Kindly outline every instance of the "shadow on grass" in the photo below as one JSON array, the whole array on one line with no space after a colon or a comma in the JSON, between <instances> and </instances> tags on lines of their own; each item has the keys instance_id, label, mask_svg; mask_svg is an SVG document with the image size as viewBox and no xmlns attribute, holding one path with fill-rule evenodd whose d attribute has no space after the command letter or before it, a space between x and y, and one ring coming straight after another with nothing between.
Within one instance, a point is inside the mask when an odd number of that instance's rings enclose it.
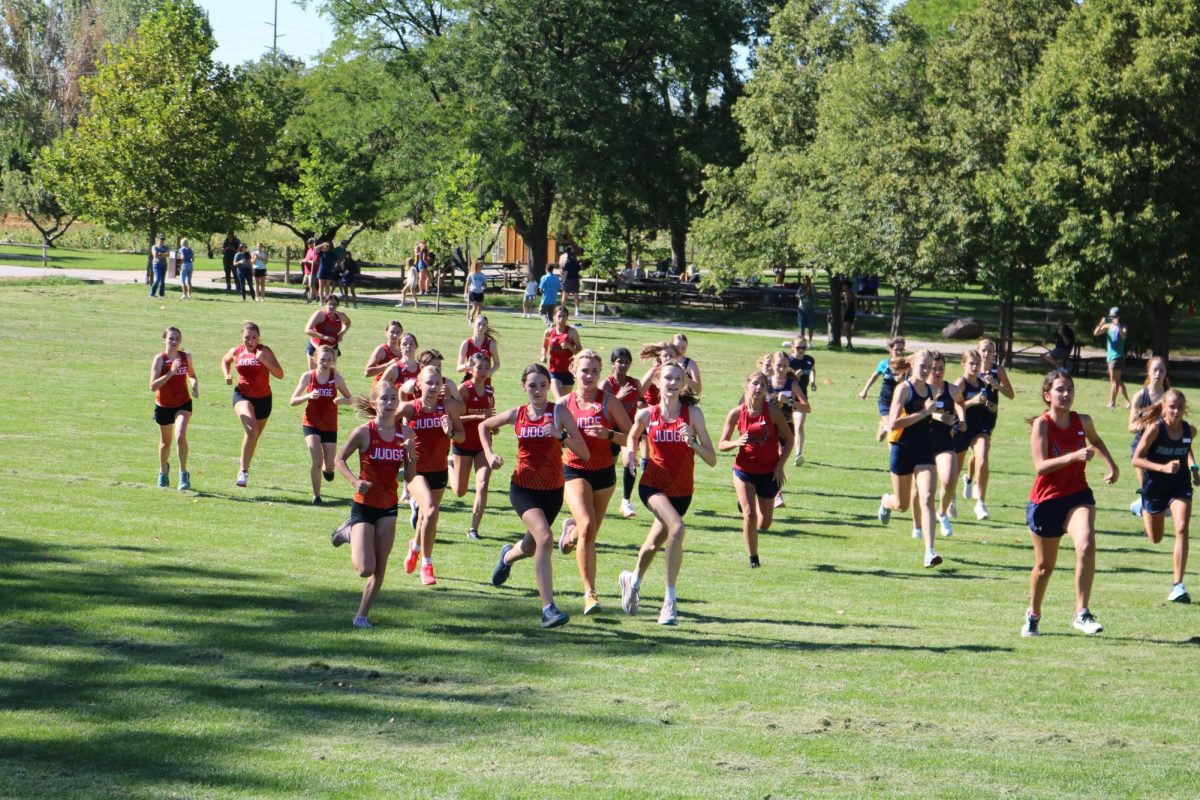
<instances>
[{"instance_id":1,"label":"shadow on grass","mask_svg":"<svg viewBox=\"0 0 1200 800\"><path fill-rule=\"evenodd\" d=\"M883 569L871 570L853 569L827 564L814 564L811 569L821 573L904 580L965 580L969 581L980 580L998 581L1004 579L999 577L974 574L961 574L957 572L953 565L957 563L953 558L949 558L941 568L909 572L897 572Z\"/></svg>"}]
</instances>

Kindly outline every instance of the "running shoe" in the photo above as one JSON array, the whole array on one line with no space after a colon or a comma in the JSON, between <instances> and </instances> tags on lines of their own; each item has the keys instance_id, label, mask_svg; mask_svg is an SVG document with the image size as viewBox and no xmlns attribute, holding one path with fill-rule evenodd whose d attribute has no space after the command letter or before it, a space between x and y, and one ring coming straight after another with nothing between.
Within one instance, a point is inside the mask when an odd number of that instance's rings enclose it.
<instances>
[{"instance_id":1,"label":"running shoe","mask_svg":"<svg viewBox=\"0 0 1200 800\"><path fill-rule=\"evenodd\" d=\"M962 481L963 488L962 493L963 498L969 500L973 498L972 489L972 482L968 476L964 475Z\"/></svg>"},{"instance_id":2,"label":"running shoe","mask_svg":"<svg viewBox=\"0 0 1200 800\"><path fill-rule=\"evenodd\" d=\"M952 497L949 505L948 512L948 516L952 519L956 519L957 515L956 498Z\"/></svg>"},{"instance_id":3,"label":"running shoe","mask_svg":"<svg viewBox=\"0 0 1200 800\"><path fill-rule=\"evenodd\" d=\"M773 508L780 508L785 506L785 501L782 491L775 496Z\"/></svg>"},{"instance_id":4,"label":"running shoe","mask_svg":"<svg viewBox=\"0 0 1200 800\"><path fill-rule=\"evenodd\" d=\"M366 629L370 629L374 627L365 616L356 616L353 619L353 625L355 628Z\"/></svg>"},{"instance_id":5,"label":"running shoe","mask_svg":"<svg viewBox=\"0 0 1200 800\"><path fill-rule=\"evenodd\" d=\"M585 616L601 612L600 603L596 591L587 591L584 596L583 612Z\"/></svg>"},{"instance_id":6,"label":"running shoe","mask_svg":"<svg viewBox=\"0 0 1200 800\"><path fill-rule=\"evenodd\" d=\"M312 505L317 506L321 505L323 501L320 495L314 495L312 501Z\"/></svg>"},{"instance_id":7,"label":"running shoe","mask_svg":"<svg viewBox=\"0 0 1200 800\"><path fill-rule=\"evenodd\" d=\"M415 570L420 557L420 553L415 539L409 541L407 556L404 563L404 569L407 574L412 574Z\"/></svg>"},{"instance_id":8,"label":"running shoe","mask_svg":"<svg viewBox=\"0 0 1200 800\"><path fill-rule=\"evenodd\" d=\"M931 547L925 551L924 566L928 568L934 567L940 565L943 561L942 557L937 554Z\"/></svg>"},{"instance_id":9,"label":"running shoe","mask_svg":"<svg viewBox=\"0 0 1200 800\"><path fill-rule=\"evenodd\" d=\"M632 518L636 516L636 511L630 500L626 499L622 499L620 507L620 513L623 518Z\"/></svg>"},{"instance_id":10,"label":"running shoe","mask_svg":"<svg viewBox=\"0 0 1200 800\"><path fill-rule=\"evenodd\" d=\"M1075 615L1073 622L1073 627L1088 635L1092 635L1097 634L1103 631L1103 627L1095 618L1088 608L1084 608Z\"/></svg>"},{"instance_id":11,"label":"running shoe","mask_svg":"<svg viewBox=\"0 0 1200 800\"><path fill-rule=\"evenodd\" d=\"M421 584L428 586L436 585L437 582L434 574L433 565L430 563L422 565L421 572Z\"/></svg>"},{"instance_id":12,"label":"running shoe","mask_svg":"<svg viewBox=\"0 0 1200 800\"><path fill-rule=\"evenodd\" d=\"M557 543L559 551L565 555L569 554L575 550L577 543L575 538L574 531L577 526L575 521L571 516L564 519L561 529L561 533Z\"/></svg>"},{"instance_id":13,"label":"running shoe","mask_svg":"<svg viewBox=\"0 0 1200 800\"><path fill-rule=\"evenodd\" d=\"M1172 589L1168 596L1168 601L1177 603L1190 604L1190 597L1183 583L1181 582L1173 585Z\"/></svg>"},{"instance_id":14,"label":"running shoe","mask_svg":"<svg viewBox=\"0 0 1200 800\"><path fill-rule=\"evenodd\" d=\"M159 472L157 478L156 484L158 488L168 488L169 486L168 474L165 472Z\"/></svg>"},{"instance_id":15,"label":"running shoe","mask_svg":"<svg viewBox=\"0 0 1200 800\"><path fill-rule=\"evenodd\" d=\"M468 528L466 535L467 540L479 540L480 538L479 534L476 528Z\"/></svg>"},{"instance_id":16,"label":"running shoe","mask_svg":"<svg viewBox=\"0 0 1200 800\"><path fill-rule=\"evenodd\" d=\"M179 475L178 488L179 491L186 491L191 489L190 477L190 473L186 471L180 471Z\"/></svg>"},{"instance_id":17,"label":"running shoe","mask_svg":"<svg viewBox=\"0 0 1200 800\"><path fill-rule=\"evenodd\" d=\"M331 542L334 547L339 547L350 542L350 533L352 526L351 520L347 519L340 525L331 532Z\"/></svg>"},{"instance_id":18,"label":"running shoe","mask_svg":"<svg viewBox=\"0 0 1200 800\"><path fill-rule=\"evenodd\" d=\"M493 570L491 581L494 586L501 586L508 580L511 570L511 565L505 561L505 557L509 551L513 549L513 545L507 544L500 549L500 556L496 565Z\"/></svg>"},{"instance_id":19,"label":"running shoe","mask_svg":"<svg viewBox=\"0 0 1200 800\"><path fill-rule=\"evenodd\" d=\"M749 564L750 568L755 569L760 568L761 564L760 557L757 555L750 555L749 558Z\"/></svg>"},{"instance_id":20,"label":"running shoe","mask_svg":"<svg viewBox=\"0 0 1200 800\"><path fill-rule=\"evenodd\" d=\"M918 527L913 527L911 535L913 539L922 539L923 535L922 529Z\"/></svg>"},{"instance_id":21,"label":"running shoe","mask_svg":"<svg viewBox=\"0 0 1200 800\"><path fill-rule=\"evenodd\" d=\"M1025 622L1021 630L1022 637L1032 637L1040 635L1039 628L1040 616L1035 616L1031 611L1027 611Z\"/></svg>"},{"instance_id":22,"label":"running shoe","mask_svg":"<svg viewBox=\"0 0 1200 800\"><path fill-rule=\"evenodd\" d=\"M677 617L676 602L673 600L665 600L659 614L658 624L662 625L675 626L677 623Z\"/></svg>"},{"instance_id":23,"label":"running shoe","mask_svg":"<svg viewBox=\"0 0 1200 800\"><path fill-rule=\"evenodd\" d=\"M635 573L628 571L622 571L619 576L619 582L622 610L628 615L632 616L637 614L639 603L639 587L636 582L636 578Z\"/></svg>"},{"instance_id":24,"label":"running shoe","mask_svg":"<svg viewBox=\"0 0 1200 800\"><path fill-rule=\"evenodd\" d=\"M1130 513L1135 517L1141 517L1143 510L1143 499L1140 495L1130 504L1129 509Z\"/></svg>"},{"instance_id":25,"label":"running shoe","mask_svg":"<svg viewBox=\"0 0 1200 800\"><path fill-rule=\"evenodd\" d=\"M793 461L793 466L797 467L802 466L805 462L804 456L801 454L797 454Z\"/></svg>"},{"instance_id":26,"label":"running shoe","mask_svg":"<svg viewBox=\"0 0 1200 800\"><path fill-rule=\"evenodd\" d=\"M244 470L239 471L235 485L238 487L245 488L248 483L248 471Z\"/></svg>"},{"instance_id":27,"label":"running shoe","mask_svg":"<svg viewBox=\"0 0 1200 800\"><path fill-rule=\"evenodd\" d=\"M949 515L939 515L938 520L943 537L948 538L953 535L953 531Z\"/></svg>"},{"instance_id":28,"label":"running shoe","mask_svg":"<svg viewBox=\"0 0 1200 800\"><path fill-rule=\"evenodd\" d=\"M980 500L975 503L974 511L975 515L978 520L987 520L991 517L985 504Z\"/></svg>"},{"instance_id":29,"label":"running shoe","mask_svg":"<svg viewBox=\"0 0 1200 800\"><path fill-rule=\"evenodd\" d=\"M886 494L881 496L881 501L878 510L877 515L880 522L885 525L889 524L890 521L891 511L886 505L886 499L888 495Z\"/></svg>"},{"instance_id":30,"label":"running shoe","mask_svg":"<svg viewBox=\"0 0 1200 800\"><path fill-rule=\"evenodd\" d=\"M410 525L414 531L417 527L419 516L419 510L416 502L413 498L409 500L410 510Z\"/></svg>"},{"instance_id":31,"label":"running shoe","mask_svg":"<svg viewBox=\"0 0 1200 800\"><path fill-rule=\"evenodd\" d=\"M559 609L555 604L551 603L548 607L543 610L541 616L541 628L553 628L565 625L569 620L569 615L565 612Z\"/></svg>"}]
</instances>

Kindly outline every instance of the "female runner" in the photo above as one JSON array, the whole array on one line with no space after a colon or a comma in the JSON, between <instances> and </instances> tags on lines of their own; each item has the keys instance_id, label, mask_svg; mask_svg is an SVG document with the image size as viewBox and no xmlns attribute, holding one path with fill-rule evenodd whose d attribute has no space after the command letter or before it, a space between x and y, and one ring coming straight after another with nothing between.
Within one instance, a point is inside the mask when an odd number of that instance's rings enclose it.
<instances>
[{"instance_id":1,"label":"female runner","mask_svg":"<svg viewBox=\"0 0 1200 800\"><path fill-rule=\"evenodd\" d=\"M572 515L564 520L558 548L565 554L577 549L576 559L584 590L584 614L589 615L600 610L596 588L596 540L616 484L613 446L624 444L631 423L621 401L598 386L602 365L600 354L585 348L574 356L571 366L576 380L574 390L561 404L574 420L587 446L588 456L583 459L568 451L563 460L564 496Z\"/></svg>"},{"instance_id":2,"label":"female runner","mask_svg":"<svg viewBox=\"0 0 1200 800\"><path fill-rule=\"evenodd\" d=\"M751 568L759 568L758 533L767 531L772 523L774 499L780 495L785 479L784 467L792 445L792 437L785 414L777 404L768 401L768 379L762 371L754 371L745 379L743 401L727 414L718 447L722 452L737 448L733 469L733 484L743 516L742 528Z\"/></svg>"},{"instance_id":3,"label":"female runner","mask_svg":"<svg viewBox=\"0 0 1200 800\"><path fill-rule=\"evenodd\" d=\"M456 370L461 373L469 372L468 360L476 353L483 353L488 359L487 379L492 378L500 366L500 355L496 332L491 328L487 317L481 313L472 321L472 336L463 341L459 348Z\"/></svg>"},{"instance_id":4,"label":"female runner","mask_svg":"<svg viewBox=\"0 0 1200 800\"><path fill-rule=\"evenodd\" d=\"M466 494L469 480L473 468L475 475L475 496L473 500L471 522L467 534L467 539L479 540L478 530L486 506L491 474L491 468L483 454L478 424L495 414L495 396L488 375L490 363L486 354L478 352L468 358L469 376L459 387L465 409L460 419L465 429L465 438L461 443L453 444L450 473L455 495L461 498Z\"/></svg>"},{"instance_id":5,"label":"female runner","mask_svg":"<svg viewBox=\"0 0 1200 800\"><path fill-rule=\"evenodd\" d=\"M1178 391L1170 388L1156 405L1151 406L1144 418L1144 431L1133 457L1133 465L1143 473L1142 493L1144 505L1141 515L1146 535L1156 545L1163 539L1164 513L1170 508L1175 533L1173 586L1167 597L1170 602L1191 603L1183 582L1189 547L1189 531L1193 485L1200 485L1200 471L1192 450L1192 442L1197 430L1184 420L1187 399Z\"/></svg>"},{"instance_id":6,"label":"female runner","mask_svg":"<svg viewBox=\"0 0 1200 800\"><path fill-rule=\"evenodd\" d=\"M551 375L542 364L531 364L523 370L521 380L528 402L485 420L480 426L481 440L486 460L493 469L501 467L504 461L492 448L492 434L505 425L514 426L517 443L517 463L510 482L509 499L527 531L517 543L503 545L491 579L494 586L502 586L508 579L513 563L524 558L534 557L534 574L542 604L541 625L545 628L558 627L569 622L569 615L554 604L551 552L553 541L552 526L563 502L563 475L561 467L561 452L564 443L577 457L586 457L589 451L572 417L547 398Z\"/></svg>"},{"instance_id":7,"label":"female runner","mask_svg":"<svg viewBox=\"0 0 1200 800\"><path fill-rule=\"evenodd\" d=\"M384 381L393 383L402 394L404 385L415 380L420 371L421 365L416 356L419 345L416 336L410 332L405 332L399 339L401 356L388 363L380 373L375 376L375 382Z\"/></svg>"},{"instance_id":8,"label":"female runner","mask_svg":"<svg viewBox=\"0 0 1200 800\"><path fill-rule=\"evenodd\" d=\"M307 346L308 366L310 370L315 368L315 348L324 345L333 346L338 356L342 355L339 346L351 325L349 317L338 309L339 301L336 295L330 294L324 297L322 308L313 313L306 324L305 334L311 337Z\"/></svg>"},{"instance_id":9,"label":"female runner","mask_svg":"<svg viewBox=\"0 0 1200 800\"><path fill-rule=\"evenodd\" d=\"M945 381L945 360L941 352L935 351L931 353L932 363L929 384L936 408L930 418L930 442L940 494L937 506L937 518L943 537L953 536L950 512L954 500L957 483L958 458L956 451L956 433L964 428L959 410L963 402L962 392L958 387ZM915 524L912 537L921 538L919 526ZM916 518L917 498L914 498L914 524Z\"/></svg>"},{"instance_id":10,"label":"female runner","mask_svg":"<svg viewBox=\"0 0 1200 800\"><path fill-rule=\"evenodd\" d=\"M239 376L233 394L233 407L243 427L244 433L240 451L239 470L236 486L246 488L248 481L248 473L258 441L272 412L272 395L269 378L283 379L284 373L272 349L260 343L260 330L254 322L246 322L242 327L242 344L227 351L221 362L223 376L228 386L233 383L230 367L235 368Z\"/></svg>"},{"instance_id":11,"label":"female runner","mask_svg":"<svg viewBox=\"0 0 1200 800\"><path fill-rule=\"evenodd\" d=\"M385 342L379 345L373 350L364 370L364 377L377 379L393 361L403 360L401 348L401 339L404 334L403 325L397 320L391 320L387 325ZM413 351L415 353L415 341Z\"/></svg>"},{"instance_id":12,"label":"female runner","mask_svg":"<svg viewBox=\"0 0 1200 800\"><path fill-rule=\"evenodd\" d=\"M791 344L791 353L788 359L790 369L797 376L799 391L807 402L810 392L816 392L816 382L815 359L808 352L808 341L801 333L793 337ZM804 462L803 451L805 440L805 423L809 413L798 408L792 411L792 418L795 441L795 455L793 466L801 466Z\"/></svg>"},{"instance_id":13,"label":"female runner","mask_svg":"<svg viewBox=\"0 0 1200 800\"><path fill-rule=\"evenodd\" d=\"M1129 415L1129 429L1132 434L1132 439L1130 447L1131 459L1135 452L1144 427L1143 417L1154 407L1158 405L1166 391L1170 388L1170 382L1166 374L1166 362L1160 357L1152 357L1147 364L1147 374L1142 389L1133 397ZM1135 516L1140 516L1143 508L1143 500L1141 496L1141 486L1144 481L1143 470L1135 467L1138 486L1137 491L1138 497L1130 504L1130 511Z\"/></svg>"},{"instance_id":14,"label":"female runner","mask_svg":"<svg viewBox=\"0 0 1200 800\"><path fill-rule=\"evenodd\" d=\"M789 441L795 435L792 430L794 410L808 413L811 409L806 398L800 390L798 379L790 369L788 356L785 352L781 351L763 357L761 368L768 377L767 390L767 400L784 415L785 425L789 431ZM773 500L774 508L783 507L785 503L781 488Z\"/></svg>"},{"instance_id":15,"label":"female runner","mask_svg":"<svg viewBox=\"0 0 1200 800\"><path fill-rule=\"evenodd\" d=\"M302 418L302 431L311 457L311 483L313 491L312 505L321 505L321 480L332 481L334 477L338 421L337 405L348 405L355 402L341 374L335 370L336 354L334 348L324 345L316 349L317 368L303 374L291 399L291 406L306 403Z\"/></svg>"},{"instance_id":16,"label":"female runner","mask_svg":"<svg viewBox=\"0 0 1200 800\"><path fill-rule=\"evenodd\" d=\"M628 348L618 347L613 349L610 358L612 371L603 384L603 390L614 396L622 404L628 418L632 420L639 406L641 387L638 381L627 374L632 362L632 356ZM620 512L623 518L632 518L636 513L630 501L635 482L635 474L622 464L623 479ZM620 447L614 443L612 449L614 457L620 453Z\"/></svg>"},{"instance_id":17,"label":"female runner","mask_svg":"<svg viewBox=\"0 0 1200 800\"><path fill-rule=\"evenodd\" d=\"M419 395L416 399L402 406L399 416L414 432L417 457L416 474L408 483L412 513L409 521L417 534L409 541L409 551L405 561L405 572L411 574L416 568L419 556L421 564L421 582L425 585L436 585L432 561L432 549L435 542L440 503L448 482L448 456L451 443L463 443L465 434L459 415L459 403L444 395L444 384L439 367L430 365L422 368L417 380Z\"/></svg>"},{"instance_id":18,"label":"female runner","mask_svg":"<svg viewBox=\"0 0 1200 800\"><path fill-rule=\"evenodd\" d=\"M678 362L669 362L661 367L658 378L659 402L637 413L622 456L626 465L633 469L637 463L638 443L643 434L648 434L648 457L638 496L656 518L640 550L634 571L624 571L619 575L622 609L629 615L636 615L640 601L640 583L658 551L665 550L665 595L658 622L663 625L675 625L677 621L676 584L682 563L685 528L683 517L691 503L694 486L694 458L697 453L708 466L716 466L716 454L695 395L683 392L687 374Z\"/></svg>"},{"instance_id":19,"label":"female runner","mask_svg":"<svg viewBox=\"0 0 1200 800\"><path fill-rule=\"evenodd\" d=\"M575 382L570 370L571 357L582 349L578 330L568 324L568 312L566 306L560 305L555 309L553 323L544 334L541 353L541 361L547 364L551 377L551 389L555 402L562 400Z\"/></svg>"},{"instance_id":20,"label":"female runner","mask_svg":"<svg viewBox=\"0 0 1200 800\"><path fill-rule=\"evenodd\" d=\"M472 264L471 271L464 282L464 299L468 305L468 323L473 322L478 316L482 315L487 284L487 277L482 273L483 261L477 259Z\"/></svg>"},{"instance_id":21,"label":"female runner","mask_svg":"<svg viewBox=\"0 0 1200 800\"><path fill-rule=\"evenodd\" d=\"M886 421L890 413L894 391L899 382L904 379L904 373L898 374L892 369L892 362L902 357L906 342L903 337L892 337L888 342L889 355L881 360L867 382L859 393L860 399L865 399L870 388L876 380L882 378L881 386L877 402L880 420L877 430L877 440L881 442L886 431L885 427Z\"/></svg>"},{"instance_id":22,"label":"female runner","mask_svg":"<svg viewBox=\"0 0 1200 800\"><path fill-rule=\"evenodd\" d=\"M652 366L648 369L639 383L643 390L640 400L639 407L643 408L657 405L660 400L660 392L658 384L659 375L663 365L677 361L677 352L671 340L664 342L644 345L639 352L639 359L645 361L652 361ZM640 467L644 469L647 455L647 445L644 440L640 446ZM628 515L622 507L622 515L628 519L636 515L631 503ZM636 482L636 470L631 470L623 464L632 477L630 487Z\"/></svg>"},{"instance_id":23,"label":"female runner","mask_svg":"<svg viewBox=\"0 0 1200 800\"><path fill-rule=\"evenodd\" d=\"M998 406L1000 394L1012 400L1015 394L1004 367L998 364L996 345L992 340L986 338L979 340L978 349L981 360L980 373L987 405L982 425L974 439L971 462L963 473L963 499L975 498L974 512L978 520L990 519L986 503L986 495L988 486L991 436L996 428L998 417Z\"/></svg>"},{"instance_id":24,"label":"female runner","mask_svg":"<svg viewBox=\"0 0 1200 800\"><path fill-rule=\"evenodd\" d=\"M1071 537L1076 551L1076 611L1072 626L1090 636L1103 630L1088 607L1095 570L1095 499L1085 477L1086 463L1098 453L1109 467L1102 480L1110 484L1116 481L1119 470L1096 431L1090 417L1073 412L1074 384L1069 374L1060 369L1046 374L1041 394L1049 410L1031 420L1031 451L1036 476L1031 492L1026 516L1034 549L1035 561L1030 578L1030 604L1021 633L1025 636L1038 636L1042 600L1055 567L1061 538L1065 533Z\"/></svg>"},{"instance_id":25,"label":"female runner","mask_svg":"<svg viewBox=\"0 0 1200 800\"><path fill-rule=\"evenodd\" d=\"M694 360L687 357L688 340L685 334L677 333L671 338L671 343L674 348L677 358L684 369L687 376L685 390L690 390L696 394L701 394L702 388L699 366Z\"/></svg>"},{"instance_id":26,"label":"female runner","mask_svg":"<svg viewBox=\"0 0 1200 800\"><path fill-rule=\"evenodd\" d=\"M962 427L955 434L955 448L958 474L963 471L968 453L978 440L987 420L987 397L985 386L980 377L981 358L977 350L969 349L961 355L962 374L954 383L962 398ZM947 512L952 519L956 517L956 501L952 497Z\"/></svg>"},{"instance_id":27,"label":"female runner","mask_svg":"<svg viewBox=\"0 0 1200 800\"><path fill-rule=\"evenodd\" d=\"M180 349L182 335L179 329L173 326L165 329L162 336L167 348L152 360L149 387L155 394L154 418L160 428L158 488L169 487L169 456L173 439L176 443L180 465L178 489L184 491L191 488L187 465L188 449L186 434L192 411L192 399L199 397L198 382L190 354Z\"/></svg>"},{"instance_id":28,"label":"female runner","mask_svg":"<svg viewBox=\"0 0 1200 800\"><path fill-rule=\"evenodd\" d=\"M931 373L933 360L929 351L922 349L915 352L909 361L910 378L897 387L887 422L891 444L890 468L893 492L882 496L877 518L885 525L889 522L892 511L906 512L913 493L914 476L919 513L914 513L914 529L920 528L925 547L924 567L928 568L942 564L942 558L934 551L934 500L935 467L931 447L931 417L937 411L936 400L927 382ZM894 364L893 369L903 369L904 365Z\"/></svg>"},{"instance_id":29,"label":"female runner","mask_svg":"<svg viewBox=\"0 0 1200 800\"><path fill-rule=\"evenodd\" d=\"M412 476L415 464L411 431L396 424L399 397L394 385L381 381L372 385L370 398L360 398L355 402L361 415L372 417L371 421L356 428L335 458L336 469L355 489L349 520L335 531L331 537L334 547L350 542L352 564L361 577L368 578L352 625L359 628L373 628L367 616L384 580L388 559L394 545L397 510L398 475L402 469L406 478ZM360 471L356 478L349 468L346 460L352 452L359 453Z\"/></svg>"}]
</instances>

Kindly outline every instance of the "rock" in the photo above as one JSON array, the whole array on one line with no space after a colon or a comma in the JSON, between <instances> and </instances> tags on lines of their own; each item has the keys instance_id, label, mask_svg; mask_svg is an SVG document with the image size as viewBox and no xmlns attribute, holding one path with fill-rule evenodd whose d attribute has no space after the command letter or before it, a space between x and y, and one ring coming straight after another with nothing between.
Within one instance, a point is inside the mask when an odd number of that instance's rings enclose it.
<instances>
[{"instance_id":1,"label":"rock","mask_svg":"<svg viewBox=\"0 0 1200 800\"><path fill-rule=\"evenodd\" d=\"M983 336L984 332L984 325L977 320L969 317L965 318L956 319L942 329L942 335L948 339L974 339Z\"/></svg>"}]
</instances>

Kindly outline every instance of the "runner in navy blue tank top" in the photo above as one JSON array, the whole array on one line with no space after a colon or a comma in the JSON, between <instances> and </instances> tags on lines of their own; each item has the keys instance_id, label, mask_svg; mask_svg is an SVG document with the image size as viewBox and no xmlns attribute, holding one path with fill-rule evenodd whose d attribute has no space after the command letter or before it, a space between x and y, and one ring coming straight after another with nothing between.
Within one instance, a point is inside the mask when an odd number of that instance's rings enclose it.
<instances>
[{"instance_id":1,"label":"runner in navy blue tank top","mask_svg":"<svg viewBox=\"0 0 1200 800\"><path fill-rule=\"evenodd\" d=\"M935 351L931 354L933 361L930 383L936 407L931 419L931 451L935 463L937 483L940 488L940 498L936 505L939 528L944 537L950 537L953 532L950 515L957 479L958 462L956 452L956 433L963 428L962 394L958 387L945 381L945 360L940 352ZM919 526L914 525L914 539L919 536Z\"/></svg>"},{"instance_id":2,"label":"runner in navy blue tank top","mask_svg":"<svg viewBox=\"0 0 1200 800\"><path fill-rule=\"evenodd\" d=\"M1147 374L1142 389L1134 395L1129 412L1129 430L1132 434L1130 446L1130 458L1134 456L1145 425L1145 417L1153 406L1158 404L1170 385L1166 372L1166 362L1161 357L1153 357L1147 363ZM1138 496L1130 505L1130 511L1135 516L1140 516L1143 506L1141 491L1144 476L1142 469L1135 469L1137 484L1136 492Z\"/></svg>"},{"instance_id":3,"label":"runner in navy blue tank top","mask_svg":"<svg viewBox=\"0 0 1200 800\"><path fill-rule=\"evenodd\" d=\"M990 515L986 506L986 499L989 477L990 438L996 427L998 419L998 407L1000 395L1012 399L1015 394L1004 367L998 363L996 345L992 340L985 338L979 341L978 350L981 358L980 377L987 400L987 411L972 448L971 461L963 470L964 498L976 500L974 510L977 520L988 520Z\"/></svg>"}]
</instances>

